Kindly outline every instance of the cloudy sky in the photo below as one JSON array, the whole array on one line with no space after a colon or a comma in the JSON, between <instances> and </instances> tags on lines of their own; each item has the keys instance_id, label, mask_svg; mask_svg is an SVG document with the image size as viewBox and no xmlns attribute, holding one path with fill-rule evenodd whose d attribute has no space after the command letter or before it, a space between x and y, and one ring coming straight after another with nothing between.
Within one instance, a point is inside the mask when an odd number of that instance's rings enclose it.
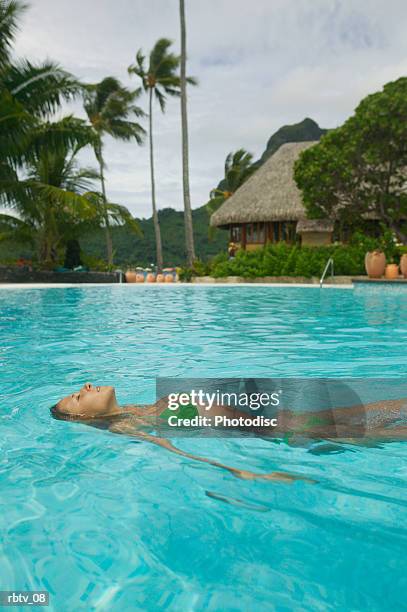
<instances>
[{"instance_id":1,"label":"cloudy sky","mask_svg":"<svg viewBox=\"0 0 407 612\"><path fill-rule=\"evenodd\" d=\"M199 79L199 87L189 89L190 156L192 203L195 208L206 202L210 190L222 176L225 156L230 151L243 147L257 156L261 154L270 135L282 125L297 122L309 115L323 127L335 127L348 117L363 96L380 88L386 82L407 74L407 3L403 0L193 0L186 0L188 36L188 72ZM117 76L128 86L138 86L137 80L129 80L127 66L133 62L138 47L148 51L158 38L165 36L174 40L174 50L179 50L178 0L31 0L31 7L25 16L17 43L17 53L38 59L53 58L84 81L95 82L109 75ZM150 197L148 148L107 140L108 188L110 199L128 206L136 216L150 216ZM169 102L165 116L156 108L155 119L156 169L159 207L182 208L180 123L179 100ZM84 161L93 161L90 152ZM140 103L146 110L146 99Z\"/></svg>"}]
</instances>

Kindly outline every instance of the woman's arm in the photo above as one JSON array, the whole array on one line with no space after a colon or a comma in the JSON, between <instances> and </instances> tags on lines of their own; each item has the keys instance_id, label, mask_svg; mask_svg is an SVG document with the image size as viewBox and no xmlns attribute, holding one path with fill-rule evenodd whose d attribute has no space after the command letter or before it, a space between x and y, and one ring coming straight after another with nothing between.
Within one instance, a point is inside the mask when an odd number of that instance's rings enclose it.
<instances>
[{"instance_id":1,"label":"woman's arm","mask_svg":"<svg viewBox=\"0 0 407 612\"><path fill-rule=\"evenodd\" d=\"M314 480L298 475L282 472L274 472L262 474L230 467L214 460L198 456L192 454L181 450L173 445L168 439L155 436L139 430L129 422L124 421L113 424L110 428L110 432L131 436L151 443L162 447L171 452L196 461L203 462L228 471L236 477L246 480L259 480L278 481L291 483L297 480L302 480L311 483L315 483Z\"/></svg>"}]
</instances>

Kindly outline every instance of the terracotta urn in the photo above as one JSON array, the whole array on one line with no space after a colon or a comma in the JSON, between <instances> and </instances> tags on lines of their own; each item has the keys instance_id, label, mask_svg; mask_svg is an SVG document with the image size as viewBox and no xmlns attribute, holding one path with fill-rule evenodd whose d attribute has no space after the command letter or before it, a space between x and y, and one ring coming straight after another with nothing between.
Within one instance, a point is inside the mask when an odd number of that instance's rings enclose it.
<instances>
[{"instance_id":1,"label":"terracotta urn","mask_svg":"<svg viewBox=\"0 0 407 612\"><path fill-rule=\"evenodd\" d=\"M170 283L174 282L174 279L173 274L166 274L165 277L165 281L166 283Z\"/></svg>"},{"instance_id":2,"label":"terracotta urn","mask_svg":"<svg viewBox=\"0 0 407 612\"><path fill-rule=\"evenodd\" d=\"M137 275L137 273L133 271L130 270L125 273L125 278L127 283L134 283L138 281L136 281Z\"/></svg>"},{"instance_id":3,"label":"terracotta urn","mask_svg":"<svg viewBox=\"0 0 407 612\"><path fill-rule=\"evenodd\" d=\"M403 254L400 260L400 269L403 276L403 277L407 279L407 253Z\"/></svg>"},{"instance_id":4,"label":"terracotta urn","mask_svg":"<svg viewBox=\"0 0 407 612\"><path fill-rule=\"evenodd\" d=\"M162 274L157 274L156 278L156 282L164 282L164 275Z\"/></svg>"},{"instance_id":5,"label":"terracotta urn","mask_svg":"<svg viewBox=\"0 0 407 612\"><path fill-rule=\"evenodd\" d=\"M151 273L148 273L146 277L146 282L151 283L157 282L156 281L156 279L155 274Z\"/></svg>"},{"instance_id":6,"label":"terracotta urn","mask_svg":"<svg viewBox=\"0 0 407 612\"><path fill-rule=\"evenodd\" d=\"M367 273L370 278L378 278L382 277L385 271L386 263L386 258L384 253L378 250L374 250L376 251L366 253L365 260L365 268Z\"/></svg>"},{"instance_id":7,"label":"terracotta urn","mask_svg":"<svg viewBox=\"0 0 407 612\"><path fill-rule=\"evenodd\" d=\"M136 275L136 283L143 283L145 279L144 280L144 275L139 273L137 274Z\"/></svg>"},{"instance_id":8,"label":"terracotta urn","mask_svg":"<svg viewBox=\"0 0 407 612\"><path fill-rule=\"evenodd\" d=\"M386 266L385 273L385 278L389 280L393 280L398 278L399 276L399 268L397 264L391 263Z\"/></svg>"}]
</instances>

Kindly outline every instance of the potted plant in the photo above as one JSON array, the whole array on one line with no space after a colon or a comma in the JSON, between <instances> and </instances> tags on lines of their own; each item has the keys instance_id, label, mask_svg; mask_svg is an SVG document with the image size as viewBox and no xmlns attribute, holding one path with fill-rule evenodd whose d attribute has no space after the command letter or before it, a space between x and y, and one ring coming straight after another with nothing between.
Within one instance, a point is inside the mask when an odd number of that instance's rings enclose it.
<instances>
[{"instance_id":1,"label":"potted plant","mask_svg":"<svg viewBox=\"0 0 407 612\"><path fill-rule=\"evenodd\" d=\"M400 263L400 269L402 274L405 279L407 279L407 253L405 253L401 256Z\"/></svg>"},{"instance_id":2,"label":"potted plant","mask_svg":"<svg viewBox=\"0 0 407 612\"><path fill-rule=\"evenodd\" d=\"M133 270L127 270L125 274L125 278L127 283L135 283L136 281L137 273Z\"/></svg>"},{"instance_id":3,"label":"potted plant","mask_svg":"<svg viewBox=\"0 0 407 612\"><path fill-rule=\"evenodd\" d=\"M399 276L399 266L394 261L394 259L391 259L389 263L386 265L385 272L385 278L389 280L394 280L398 278Z\"/></svg>"},{"instance_id":4,"label":"potted plant","mask_svg":"<svg viewBox=\"0 0 407 612\"><path fill-rule=\"evenodd\" d=\"M383 251L377 249L371 252L367 252L365 256L365 266L366 272L370 278L381 278L385 272L386 264L386 257Z\"/></svg>"}]
</instances>

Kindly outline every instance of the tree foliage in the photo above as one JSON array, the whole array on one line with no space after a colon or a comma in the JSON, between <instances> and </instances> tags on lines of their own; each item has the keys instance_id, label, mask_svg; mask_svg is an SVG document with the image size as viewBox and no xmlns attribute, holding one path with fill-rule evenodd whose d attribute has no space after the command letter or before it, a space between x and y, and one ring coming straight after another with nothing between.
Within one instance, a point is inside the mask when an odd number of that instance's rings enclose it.
<instances>
[{"instance_id":1,"label":"tree foliage","mask_svg":"<svg viewBox=\"0 0 407 612\"><path fill-rule=\"evenodd\" d=\"M355 233L350 244L344 245L339 244L316 247L289 245L283 242L277 243L271 243L262 248L251 251L239 250L235 258L229 259L227 253L222 253L206 264L201 274L217 277L238 276L246 278L252 278L270 276L280 276L315 277L320 278L329 257L334 259L335 275L358 275L365 274L365 252L379 248L383 250L388 258L399 258L403 252L401 248L395 249L391 231L386 231L379 240Z\"/></svg>"},{"instance_id":2,"label":"tree foliage","mask_svg":"<svg viewBox=\"0 0 407 612\"><path fill-rule=\"evenodd\" d=\"M407 79L403 77L384 86L383 90L368 96L361 101L354 114L340 127L331 131L321 139L320 143L304 151L295 166L295 179L303 194L304 203L310 217L316 218L325 217L337 219L347 224L352 224L363 218L375 218L383 222L403 243L407 242Z\"/></svg>"},{"instance_id":3,"label":"tree foliage","mask_svg":"<svg viewBox=\"0 0 407 612\"><path fill-rule=\"evenodd\" d=\"M224 177L216 188L210 192L210 199L206 205L209 215L217 210L223 202L233 195L236 190L247 180L256 169L253 165L253 155L243 149L240 149L235 152L232 152L227 155L225 162Z\"/></svg>"},{"instance_id":4,"label":"tree foliage","mask_svg":"<svg viewBox=\"0 0 407 612\"><path fill-rule=\"evenodd\" d=\"M28 6L18 0L0 0L0 70L10 63L10 58L15 37L18 31L18 26L19 20Z\"/></svg>"},{"instance_id":5,"label":"tree foliage","mask_svg":"<svg viewBox=\"0 0 407 612\"><path fill-rule=\"evenodd\" d=\"M138 122L132 121L133 117L141 117L145 115L141 108L135 104L140 94L140 90L130 90L126 88L114 77L106 77L100 83L84 86L84 106L90 122L93 128L100 138L107 134L116 139L128 141L134 138L138 144L142 144L145 133L144 129Z\"/></svg>"},{"instance_id":6,"label":"tree foliage","mask_svg":"<svg viewBox=\"0 0 407 612\"><path fill-rule=\"evenodd\" d=\"M130 113L141 114L141 110L132 105L138 94L120 87L115 79L105 79L102 91L95 86L85 87L89 101L104 97L98 115L92 114L97 125L91 125L70 115L55 121L54 115L64 101L68 101L84 90L84 86L51 60L36 65L26 59L16 59L12 53L14 40L25 5L17 0L0 0L0 204L10 210L0 215L0 240L28 244L40 262L52 265L56 262L59 250L70 240L74 240L85 231L100 227L108 220L115 224L126 224L134 230L139 230L138 225L125 207L109 203L106 209L101 206L102 195L94 190L94 182L100 175L92 169L79 167L77 163L78 152L88 145L98 149L101 133L106 132L125 140L135 137L140 140L143 132L139 125L127 120Z\"/></svg>"},{"instance_id":7,"label":"tree foliage","mask_svg":"<svg viewBox=\"0 0 407 612\"><path fill-rule=\"evenodd\" d=\"M162 111L165 112L167 97L180 97L180 89L181 81L178 73L181 57L169 51L173 41L165 38L161 38L155 44L149 55L147 66L146 58L141 49L136 53L136 62L128 67L129 74L137 76L141 79L143 88L147 93L151 90ZM197 80L192 77L187 77L186 82L193 85L197 85Z\"/></svg>"},{"instance_id":8,"label":"tree foliage","mask_svg":"<svg viewBox=\"0 0 407 612\"><path fill-rule=\"evenodd\" d=\"M103 137L109 134L112 138L128 142L133 139L140 145L144 142L145 129L137 122L133 121L133 117L142 117L146 115L140 107L135 104L141 93L140 89L132 91L126 88L115 77L106 77L100 83L84 86L84 106L91 126L95 133L95 139L93 145L95 155L99 165L102 197L99 202L104 216L104 222L106 239L107 257L109 265L113 265L113 247L110 229L111 212L106 191L105 178L106 167L103 146Z\"/></svg>"},{"instance_id":9,"label":"tree foliage","mask_svg":"<svg viewBox=\"0 0 407 612\"><path fill-rule=\"evenodd\" d=\"M93 170L78 168L75 157L82 148L92 142L93 132L82 120L71 117L66 117L58 122L45 122L38 125L32 130L24 168L25 178L17 181L9 207L12 211L11 215L2 214L0 240L12 239L29 242L37 247L39 260L49 263L55 261L58 247L74 232L77 225L94 218L95 213L91 204L83 194L92 187L92 181L99 177Z\"/></svg>"}]
</instances>

